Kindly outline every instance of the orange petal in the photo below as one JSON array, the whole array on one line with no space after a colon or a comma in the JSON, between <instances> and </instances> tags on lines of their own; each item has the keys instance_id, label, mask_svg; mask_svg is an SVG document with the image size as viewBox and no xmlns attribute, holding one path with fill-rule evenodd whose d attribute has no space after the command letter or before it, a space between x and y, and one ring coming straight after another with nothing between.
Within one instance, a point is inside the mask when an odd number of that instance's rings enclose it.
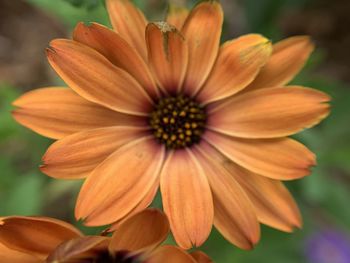
<instances>
[{"instance_id":1,"label":"orange petal","mask_svg":"<svg viewBox=\"0 0 350 263\"><path fill-rule=\"evenodd\" d=\"M0 226L0 242L9 248L21 252L39 256L45 258L62 242L82 235L79 230L78 230L71 225L62 221L50 218L40 217L20 217L15 216L13 217L7 217L2 220L3 223Z\"/></svg>"},{"instance_id":2,"label":"orange petal","mask_svg":"<svg viewBox=\"0 0 350 263\"><path fill-rule=\"evenodd\" d=\"M43 263L43 260L36 257L32 255L24 253L14 250L12 250L0 243L0 257L2 262L7 263Z\"/></svg>"},{"instance_id":3,"label":"orange petal","mask_svg":"<svg viewBox=\"0 0 350 263\"><path fill-rule=\"evenodd\" d=\"M159 180L160 179L156 180L154 184L149 191L145 196L134 209L123 218L120 220L116 222L110 227L108 232L113 232L126 220L130 217L142 211L146 208L150 206L156 195L159 187Z\"/></svg>"},{"instance_id":4,"label":"orange petal","mask_svg":"<svg viewBox=\"0 0 350 263\"><path fill-rule=\"evenodd\" d=\"M61 244L51 253L47 259L47 262L80 262L77 260L80 260L95 256L99 251L103 250L107 251L110 240L110 238L101 236L84 236L86 237L77 238L67 241Z\"/></svg>"},{"instance_id":5,"label":"orange petal","mask_svg":"<svg viewBox=\"0 0 350 263\"><path fill-rule=\"evenodd\" d=\"M203 141L200 146L196 148L196 157L206 174L212 190L214 203L214 211L215 215L214 220L214 224L226 239L237 246L243 249L252 249L259 240L260 236L260 229L258 221L251 202L246 194L239 184L225 168L223 165L224 164L224 160L215 149Z\"/></svg>"},{"instance_id":6,"label":"orange petal","mask_svg":"<svg viewBox=\"0 0 350 263\"><path fill-rule=\"evenodd\" d=\"M209 185L203 170L189 150L179 150L170 153L164 165L161 175L161 179L160 183L164 210L168 217L173 235L177 243L184 249L188 249L194 246L200 246L207 238L211 231L213 220L213 203Z\"/></svg>"},{"instance_id":7,"label":"orange petal","mask_svg":"<svg viewBox=\"0 0 350 263\"><path fill-rule=\"evenodd\" d=\"M310 55L314 49L314 46L309 37L305 36L294 36L281 41L273 45L273 52L271 58L256 78L244 91L248 91L267 87L282 86L286 84L292 80L299 72L303 67Z\"/></svg>"},{"instance_id":8,"label":"orange petal","mask_svg":"<svg viewBox=\"0 0 350 263\"><path fill-rule=\"evenodd\" d=\"M163 213L156 209L147 209L138 213L129 218L125 221L117 228L113 234L109 249L113 251L128 251L132 252L136 254L147 252L152 250L162 243L167 237L169 233L169 223L166 217Z\"/></svg>"},{"instance_id":9,"label":"orange petal","mask_svg":"<svg viewBox=\"0 0 350 263\"><path fill-rule=\"evenodd\" d=\"M84 178L95 168L111 154L121 146L145 135L145 131L141 128L120 126L121 127L112 127L90 130L77 133L66 137L58 141L51 145L43 157L43 165L40 167L42 172L52 177L64 179L71 179Z\"/></svg>"},{"instance_id":10,"label":"orange petal","mask_svg":"<svg viewBox=\"0 0 350 263\"><path fill-rule=\"evenodd\" d=\"M144 125L143 118L124 114L113 111L94 103L92 103L84 99L68 88L53 87L51 88L44 88L31 91L26 93L17 99L12 105L20 108L13 111L13 117L22 125L33 130L38 133L44 136L55 139L59 139L71 134L85 130L103 127L125 125L139 126Z\"/></svg>"},{"instance_id":11,"label":"orange petal","mask_svg":"<svg viewBox=\"0 0 350 263\"><path fill-rule=\"evenodd\" d=\"M153 97L157 97L159 94L156 84L152 77L151 73L145 62L136 50L125 40L118 34L104 26L96 23L92 23L89 25L84 25L83 23L79 23L76 27L73 34L73 39L96 50L110 60L115 65L126 71L135 78L148 93Z\"/></svg>"},{"instance_id":12,"label":"orange petal","mask_svg":"<svg viewBox=\"0 0 350 263\"><path fill-rule=\"evenodd\" d=\"M89 101L97 103L114 110L137 115L145 116L150 108L152 102L146 92L134 78L125 71L115 66L103 56L95 50L75 41L60 39L56 39L50 43L50 47L47 51L48 59L51 65L64 81L74 90L80 95Z\"/></svg>"},{"instance_id":13,"label":"orange petal","mask_svg":"<svg viewBox=\"0 0 350 263\"><path fill-rule=\"evenodd\" d=\"M147 260L147 262L158 263L165 263L163 262L170 263L196 263L196 261L188 254L183 250L177 247L168 245L165 245L155 250Z\"/></svg>"},{"instance_id":14,"label":"orange petal","mask_svg":"<svg viewBox=\"0 0 350 263\"><path fill-rule=\"evenodd\" d=\"M270 41L262 36L257 34L250 34L231 41L226 42L220 49L219 54L214 67L208 79L200 91L198 99L203 103L207 103L219 100L230 96L240 91L253 81L261 68L268 60L272 50Z\"/></svg>"},{"instance_id":15,"label":"orange petal","mask_svg":"<svg viewBox=\"0 0 350 263\"><path fill-rule=\"evenodd\" d=\"M185 40L179 31L174 27L164 22L157 23L150 23L146 29L146 39L148 50L148 54L150 65L163 91L167 91L174 94L180 91L185 77L188 60L188 49Z\"/></svg>"},{"instance_id":16,"label":"orange petal","mask_svg":"<svg viewBox=\"0 0 350 263\"><path fill-rule=\"evenodd\" d=\"M316 164L315 155L311 152L302 144L292 139L287 138L252 140L231 137L207 131L204 138L212 145L234 162L255 173L260 174L273 179L284 180L291 180L300 178L310 174L311 172L311 167Z\"/></svg>"},{"instance_id":17,"label":"orange petal","mask_svg":"<svg viewBox=\"0 0 350 263\"><path fill-rule=\"evenodd\" d=\"M106 4L110 19L114 29L117 32L135 48L144 59L147 62L147 53L145 43L145 37L144 37L147 21L143 13L128 0L107 0Z\"/></svg>"},{"instance_id":18,"label":"orange petal","mask_svg":"<svg viewBox=\"0 0 350 263\"><path fill-rule=\"evenodd\" d=\"M208 255L207 256L204 252L200 251L194 251L196 252L192 252L191 255L196 261L198 263L213 263L213 262Z\"/></svg>"},{"instance_id":19,"label":"orange petal","mask_svg":"<svg viewBox=\"0 0 350 263\"><path fill-rule=\"evenodd\" d=\"M186 21L183 28L183 33L188 44L189 50L189 61L184 87L185 91L191 95L196 94L207 78L213 66L218 54L220 40L223 20L223 12L220 4L216 1L204 1L196 6L191 12Z\"/></svg>"},{"instance_id":20,"label":"orange petal","mask_svg":"<svg viewBox=\"0 0 350 263\"><path fill-rule=\"evenodd\" d=\"M247 93L232 98L222 103L218 103L210 109L210 117L208 123L208 128L228 135L246 138L270 138L288 136L317 124L329 114L329 106L326 102L330 100L329 96L322 92L312 89L294 86L283 88L267 88Z\"/></svg>"},{"instance_id":21,"label":"orange petal","mask_svg":"<svg viewBox=\"0 0 350 263\"><path fill-rule=\"evenodd\" d=\"M232 175L243 188L252 202L259 221L270 226L285 232L292 232L294 227L300 228L302 224L299 210L293 198L285 186L279 181L267 178L253 173L231 162L225 162L225 168L229 170Z\"/></svg>"},{"instance_id":22,"label":"orange petal","mask_svg":"<svg viewBox=\"0 0 350 263\"><path fill-rule=\"evenodd\" d=\"M187 8L173 5L174 4L170 4L169 7L166 20L168 23L174 26L175 26L180 32L189 14L189 10Z\"/></svg>"},{"instance_id":23,"label":"orange petal","mask_svg":"<svg viewBox=\"0 0 350 263\"><path fill-rule=\"evenodd\" d=\"M91 226L104 225L118 221L132 211L149 192L158 178L165 154L165 149L154 141L154 137L145 137L125 145L120 148L111 155L94 170L88 177L81 189L77 202L75 213L77 219L83 218L86 219L85 224Z\"/></svg>"}]
</instances>

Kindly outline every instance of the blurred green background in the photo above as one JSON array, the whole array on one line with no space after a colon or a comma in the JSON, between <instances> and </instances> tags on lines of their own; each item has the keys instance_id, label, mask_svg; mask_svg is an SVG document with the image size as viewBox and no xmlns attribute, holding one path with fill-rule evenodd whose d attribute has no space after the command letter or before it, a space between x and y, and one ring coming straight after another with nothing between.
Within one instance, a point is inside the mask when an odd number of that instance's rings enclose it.
<instances>
[{"instance_id":1,"label":"blurred green background","mask_svg":"<svg viewBox=\"0 0 350 263\"><path fill-rule=\"evenodd\" d=\"M318 155L318 164L312 175L302 180L286 183L293 193L301 209L304 220L304 228L292 234L283 233L263 226L261 241L254 251L242 251L229 244L214 230L206 244L201 248L217 262L228 262L249 263L253 262L284 263L310 262L315 263L350 263L349 233L350 221L350 53L350 32L347 28L350 24L350 1L346 0L324 1L320 0L240 0L221 0L226 13L223 40L229 39L245 33L254 32L261 33L275 41L291 35L304 34L312 35L318 48L303 71L293 82L325 91L332 96L332 115L316 128L304 132L295 136ZM99 0L0 0L0 201L0 215L47 215L74 222L72 211L81 182L52 180L39 172L38 167L42 156L50 141L24 128L15 122L11 116L11 102L22 93L34 88L62 83L49 68L44 53L44 49L50 40L57 37L69 37L74 25L80 21L90 22L95 21L109 25L106 11L103 2ZM163 0L134 1L147 15L150 20L163 20L167 9L167 1ZM173 2L192 6L195 1L178 0ZM88 233L97 234L101 229L84 229ZM160 206L159 197L154 206Z\"/></svg>"}]
</instances>

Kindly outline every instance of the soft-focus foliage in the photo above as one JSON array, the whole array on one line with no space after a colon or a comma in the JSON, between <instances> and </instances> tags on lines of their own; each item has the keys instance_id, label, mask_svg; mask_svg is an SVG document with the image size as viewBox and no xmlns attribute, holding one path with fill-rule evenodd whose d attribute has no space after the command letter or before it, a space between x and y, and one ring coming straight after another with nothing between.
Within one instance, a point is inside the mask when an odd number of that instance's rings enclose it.
<instances>
[{"instance_id":1,"label":"soft-focus foliage","mask_svg":"<svg viewBox=\"0 0 350 263\"><path fill-rule=\"evenodd\" d=\"M350 209L348 203L350 199L350 126L349 122L350 84L337 81L331 76L332 70L322 70L328 50L318 48L307 66L294 82L306 86L325 91L332 96L332 115L318 127L302 133L297 138L318 155L318 165L311 176L299 181L286 183L300 206L304 220L304 228L292 234L287 234L268 228L263 228L262 240L255 250L246 252L235 248L221 237L217 232L213 232L208 241L201 249L206 252L217 262L226 262L249 263L253 262L286 263L306 262L315 263L310 256L309 246L306 246L311 238L320 238L314 233L337 229L349 238ZM0 81L0 215L26 215L39 214L58 217L62 219L73 220L72 212L76 196L81 182L52 180L39 173L40 159L48 145L49 141L16 124L10 114L12 101L22 93L21 87L15 87L4 83ZM287 9L303 10L305 5L310 5L312 1L304 0L293 1L289 0L278 1L270 0L247 0L239 9L229 1L221 1L228 6L223 37L227 39L237 36L237 32L242 33L254 32L261 33L274 40L278 40L285 36L281 31L280 22ZM108 18L101 0L27 0L31 3L43 9L50 15L63 23L69 32L78 21L89 22L94 21L109 25ZM166 1L135 1L147 14L151 18L158 20L162 19L166 9ZM238 29L234 26L235 12L244 12L244 18L241 22L242 28ZM90 233L99 233L99 229L89 229ZM159 197L153 206L160 206ZM188 1L191 6L195 1Z\"/></svg>"}]
</instances>

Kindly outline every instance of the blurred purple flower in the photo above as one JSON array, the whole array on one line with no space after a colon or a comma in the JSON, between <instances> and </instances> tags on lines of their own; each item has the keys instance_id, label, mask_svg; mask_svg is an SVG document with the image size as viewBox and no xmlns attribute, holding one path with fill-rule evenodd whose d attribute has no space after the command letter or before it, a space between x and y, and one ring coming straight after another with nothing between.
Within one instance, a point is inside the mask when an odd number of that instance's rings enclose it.
<instances>
[{"instance_id":1,"label":"blurred purple flower","mask_svg":"<svg viewBox=\"0 0 350 263\"><path fill-rule=\"evenodd\" d=\"M308 262L313 263L350 263L350 240L347 235L336 230L323 230L312 235L308 240L306 246L306 254L308 258Z\"/></svg>"}]
</instances>

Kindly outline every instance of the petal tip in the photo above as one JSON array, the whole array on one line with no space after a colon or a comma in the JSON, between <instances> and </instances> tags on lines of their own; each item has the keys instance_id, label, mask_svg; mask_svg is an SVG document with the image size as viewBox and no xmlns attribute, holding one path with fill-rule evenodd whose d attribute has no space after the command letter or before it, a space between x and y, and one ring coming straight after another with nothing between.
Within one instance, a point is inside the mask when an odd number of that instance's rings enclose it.
<instances>
[{"instance_id":1,"label":"petal tip","mask_svg":"<svg viewBox=\"0 0 350 263\"><path fill-rule=\"evenodd\" d=\"M292 226L293 228L293 232L296 230L301 230L303 227L303 223L301 218L298 218L298 219L294 221Z\"/></svg>"},{"instance_id":2,"label":"petal tip","mask_svg":"<svg viewBox=\"0 0 350 263\"><path fill-rule=\"evenodd\" d=\"M311 36L306 35L303 35L299 36L300 41L305 43L305 45L306 45L313 48L315 47L315 45L314 41Z\"/></svg>"},{"instance_id":3,"label":"petal tip","mask_svg":"<svg viewBox=\"0 0 350 263\"><path fill-rule=\"evenodd\" d=\"M45 170L46 167L47 169L47 164L41 164L40 166L39 164L39 168L41 171Z\"/></svg>"},{"instance_id":4,"label":"petal tip","mask_svg":"<svg viewBox=\"0 0 350 263\"><path fill-rule=\"evenodd\" d=\"M50 177L56 178L50 173L51 168L50 170L51 166L47 165L49 164L44 163L40 165L38 166L40 167L38 167L41 172L46 175Z\"/></svg>"},{"instance_id":5,"label":"petal tip","mask_svg":"<svg viewBox=\"0 0 350 263\"><path fill-rule=\"evenodd\" d=\"M59 38L57 38L50 41L49 46L46 50L48 50L57 53L58 49L64 45L75 43L78 43L74 41L69 39Z\"/></svg>"},{"instance_id":6,"label":"petal tip","mask_svg":"<svg viewBox=\"0 0 350 263\"><path fill-rule=\"evenodd\" d=\"M84 221L85 219L85 218L82 214L80 210L81 209L76 208L78 207L76 205L74 213L74 218L75 216L76 221Z\"/></svg>"},{"instance_id":7,"label":"petal tip","mask_svg":"<svg viewBox=\"0 0 350 263\"><path fill-rule=\"evenodd\" d=\"M255 248L257 245L260 239L260 236L258 236L258 238L253 237L247 238L246 242L244 243L246 244L239 244L241 245L236 244L238 247L244 250L249 250L247 251L251 250L255 249Z\"/></svg>"},{"instance_id":8,"label":"petal tip","mask_svg":"<svg viewBox=\"0 0 350 263\"><path fill-rule=\"evenodd\" d=\"M18 114L18 109L13 109L15 110L11 110L10 113L15 120L17 121L16 117ZM16 102L15 100L12 104L13 106L18 107L15 103Z\"/></svg>"},{"instance_id":9,"label":"petal tip","mask_svg":"<svg viewBox=\"0 0 350 263\"><path fill-rule=\"evenodd\" d=\"M77 30L75 29L85 27L88 26L84 23L86 22L80 21L76 24L76 26L74 30Z\"/></svg>"},{"instance_id":10,"label":"petal tip","mask_svg":"<svg viewBox=\"0 0 350 263\"><path fill-rule=\"evenodd\" d=\"M11 102L11 105L15 107L19 107L23 106L21 104L22 97L25 95L23 95L19 97L18 98ZM11 113L12 114L15 110L12 110Z\"/></svg>"},{"instance_id":11,"label":"petal tip","mask_svg":"<svg viewBox=\"0 0 350 263\"><path fill-rule=\"evenodd\" d=\"M49 56L50 56L57 53L55 48L52 46L51 47L51 43L50 42L50 46L45 49L46 55Z\"/></svg>"},{"instance_id":12,"label":"petal tip","mask_svg":"<svg viewBox=\"0 0 350 263\"><path fill-rule=\"evenodd\" d=\"M22 109L20 108L16 109L10 111L12 112L10 112L12 117L15 121L23 126L28 127L26 124L25 120L23 120L23 114L20 110Z\"/></svg>"}]
</instances>

